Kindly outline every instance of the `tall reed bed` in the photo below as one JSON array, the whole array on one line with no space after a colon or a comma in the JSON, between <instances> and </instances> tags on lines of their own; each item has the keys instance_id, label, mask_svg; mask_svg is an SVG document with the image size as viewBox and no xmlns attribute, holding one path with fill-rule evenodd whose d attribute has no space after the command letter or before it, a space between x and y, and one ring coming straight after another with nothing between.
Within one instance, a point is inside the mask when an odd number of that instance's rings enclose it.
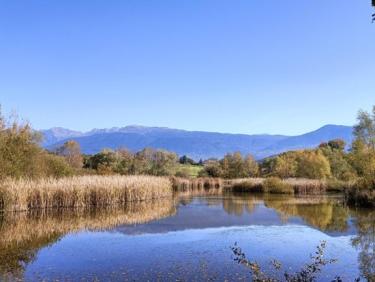
<instances>
[{"instance_id":1,"label":"tall reed bed","mask_svg":"<svg viewBox=\"0 0 375 282\"><path fill-rule=\"evenodd\" d=\"M15 180L9 179L0 183L0 210L13 211L22 211L34 209L61 208L102 207L117 205L122 205L128 202L149 200L173 196L172 182L167 178L150 176L122 176L112 175L110 176L80 176L57 179L51 178L35 180Z\"/></svg>"},{"instance_id":2,"label":"tall reed bed","mask_svg":"<svg viewBox=\"0 0 375 282\"><path fill-rule=\"evenodd\" d=\"M251 192L255 193L257 192L264 193L268 192L273 193L288 193L303 194L316 195L325 193L328 186L326 181L322 180L300 179L291 179L293 178L283 180L274 178L267 179L267 178L247 178L243 179L237 179L228 181L227 186L227 190L235 192Z\"/></svg>"},{"instance_id":3,"label":"tall reed bed","mask_svg":"<svg viewBox=\"0 0 375 282\"><path fill-rule=\"evenodd\" d=\"M201 191L208 191L213 189L216 190L221 189L223 186L223 180L219 178L185 178L173 177L171 179L174 191L177 192Z\"/></svg>"},{"instance_id":4,"label":"tall reed bed","mask_svg":"<svg viewBox=\"0 0 375 282\"><path fill-rule=\"evenodd\" d=\"M327 182L324 180L302 179L304 178L296 179L298 178L292 178L284 180L284 182L292 186L296 194L300 194L317 195L325 193L327 188Z\"/></svg>"}]
</instances>

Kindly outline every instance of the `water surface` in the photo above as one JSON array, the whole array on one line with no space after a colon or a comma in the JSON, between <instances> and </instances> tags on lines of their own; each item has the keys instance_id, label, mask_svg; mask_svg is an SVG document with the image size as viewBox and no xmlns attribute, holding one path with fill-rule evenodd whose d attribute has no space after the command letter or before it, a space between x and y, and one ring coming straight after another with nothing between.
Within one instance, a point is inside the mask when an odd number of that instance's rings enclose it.
<instances>
[{"instance_id":1,"label":"water surface","mask_svg":"<svg viewBox=\"0 0 375 282\"><path fill-rule=\"evenodd\" d=\"M172 200L164 200L134 204L125 208L87 211L52 211L41 213L7 215L0 218L0 280L53 281L59 280L66 281L156 281L225 281L248 280L250 276L247 269L235 263L230 247L237 243L246 253L248 258L261 264L265 270L271 269L270 260L276 259L282 262L284 267L291 271L299 270L302 265L310 261L309 254L314 252L317 245L323 240L327 242L326 257L339 259L336 263L325 267L318 281L328 281L338 275L345 281L352 281L359 276L364 281L375 281L375 211L350 209L344 205L341 197L325 196L311 198L289 196L229 195L179 196Z\"/></svg>"}]
</instances>

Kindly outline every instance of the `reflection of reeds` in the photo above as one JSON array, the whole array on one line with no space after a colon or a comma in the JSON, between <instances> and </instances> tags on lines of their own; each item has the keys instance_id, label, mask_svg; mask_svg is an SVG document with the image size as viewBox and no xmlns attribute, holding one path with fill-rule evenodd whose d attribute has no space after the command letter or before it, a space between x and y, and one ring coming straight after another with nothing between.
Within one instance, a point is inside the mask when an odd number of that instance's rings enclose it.
<instances>
[{"instance_id":1,"label":"reflection of reeds","mask_svg":"<svg viewBox=\"0 0 375 282\"><path fill-rule=\"evenodd\" d=\"M6 213L2 219L0 216L0 281L2 273L10 272L18 274L22 272L23 265L31 261L39 249L53 243L66 234L77 232L83 230L102 230L116 227L122 225L129 224L144 223L169 216L175 213L175 206L173 199L160 199L157 201L146 201L134 203L130 203L121 208L86 209L48 210L36 210L32 212L16 213Z\"/></svg>"},{"instance_id":2,"label":"reflection of reeds","mask_svg":"<svg viewBox=\"0 0 375 282\"><path fill-rule=\"evenodd\" d=\"M121 205L128 202L155 199L165 197L171 197L173 193L171 182L168 178L148 176L80 176L57 179L52 178L36 180L6 180L0 183L0 210L3 209L13 211L18 210L28 210L38 208L72 208L93 206L98 207Z\"/></svg>"}]
</instances>

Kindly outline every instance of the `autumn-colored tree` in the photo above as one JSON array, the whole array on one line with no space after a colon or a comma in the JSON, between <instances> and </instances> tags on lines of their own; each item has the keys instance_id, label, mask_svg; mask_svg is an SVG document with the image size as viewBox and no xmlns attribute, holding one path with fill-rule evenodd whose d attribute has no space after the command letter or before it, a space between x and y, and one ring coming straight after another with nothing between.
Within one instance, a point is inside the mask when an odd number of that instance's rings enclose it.
<instances>
[{"instance_id":1,"label":"autumn-colored tree","mask_svg":"<svg viewBox=\"0 0 375 282\"><path fill-rule=\"evenodd\" d=\"M375 150L372 149L371 146L366 145L361 139L358 139L353 142L351 151L349 155L349 160L352 166L356 171L359 176L369 179L375 179Z\"/></svg>"},{"instance_id":2,"label":"autumn-colored tree","mask_svg":"<svg viewBox=\"0 0 375 282\"><path fill-rule=\"evenodd\" d=\"M344 141L340 139L336 139L320 145L319 149L328 160L331 168L332 176L337 179L347 181L356 178L356 172L350 164L348 156L345 150L346 145Z\"/></svg>"},{"instance_id":3,"label":"autumn-colored tree","mask_svg":"<svg viewBox=\"0 0 375 282\"><path fill-rule=\"evenodd\" d=\"M18 178L33 178L49 176L54 176L56 177L68 175L72 173L71 169L64 159L50 154L41 148L38 144L41 138L39 134L32 130L32 129L28 123L21 123L15 118L7 120L2 116L0 111L0 179L7 177Z\"/></svg>"},{"instance_id":4,"label":"autumn-colored tree","mask_svg":"<svg viewBox=\"0 0 375 282\"><path fill-rule=\"evenodd\" d=\"M323 179L327 178L331 176L331 170L329 162L325 156L318 150L306 150L304 151L298 151L296 160L298 164L297 169L296 177L306 178L313 179Z\"/></svg>"},{"instance_id":5,"label":"autumn-colored tree","mask_svg":"<svg viewBox=\"0 0 375 282\"><path fill-rule=\"evenodd\" d=\"M296 154L293 152L289 152L280 155L276 157L275 162L273 174L281 178L291 178L296 176L297 170L297 166L298 164L296 158Z\"/></svg>"},{"instance_id":6,"label":"autumn-colored tree","mask_svg":"<svg viewBox=\"0 0 375 282\"><path fill-rule=\"evenodd\" d=\"M62 146L56 149L57 154L63 156L64 156L67 161L73 168L77 169L81 169L83 165L83 158L81 152L79 143L73 140L68 140L70 141L65 142Z\"/></svg>"},{"instance_id":7,"label":"autumn-colored tree","mask_svg":"<svg viewBox=\"0 0 375 282\"><path fill-rule=\"evenodd\" d=\"M247 155L244 160L244 169L247 176L248 177L255 177L259 175L259 166L258 164L252 155Z\"/></svg>"},{"instance_id":8,"label":"autumn-colored tree","mask_svg":"<svg viewBox=\"0 0 375 282\"><path fill-rule=\"evenodd\" d=\"M259 172L259 167L257 163L251 155L247 155L244 159L239 151L234 153L225 155L224 158L219 161L212 160L206 163L204 169L205 174L212 177L234 178L238 178L253 177L257 176Z\"/></svg>"}]
</instances>

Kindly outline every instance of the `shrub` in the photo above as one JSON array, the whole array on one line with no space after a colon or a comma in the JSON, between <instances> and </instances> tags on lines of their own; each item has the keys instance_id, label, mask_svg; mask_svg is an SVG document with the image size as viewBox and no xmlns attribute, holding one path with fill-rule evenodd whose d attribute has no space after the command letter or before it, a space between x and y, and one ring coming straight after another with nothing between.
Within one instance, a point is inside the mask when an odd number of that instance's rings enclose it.
<instances>
[{"instance_id":1,"label":"shrub","mask_svg":"<svg viewBox=\"0 0 375 282\"><path fill-rule=\"evenodd\" d=\"M334 178L326 181L326 191L329 192L342 192L351 187L351 182L339 180Z\"/></svg>"},{"instance_id":2,"label":"shrub","mask_svg":"<svg viewBox=\"0 0 375 282\"><path fill-rule=\"evenodd\" d=\"M74 174L74 170L67 162L64 158L56 155L45 153L44 156L45 169L46 173L48 176L61 177L70 176Z\"/></svg>"},{"instance_id":3,"label":"shrub","mask_svg":"<svg viewBox=\"0 0 375 282\"><path fill-rule=\"evenodd\" d=\"M268 193L281 194L293 194L294 192L293 186L292 185L287 183L279 178L275 177L271 177L266 179L263 181L263 191Z\"/></svg>"}]
</instances>

